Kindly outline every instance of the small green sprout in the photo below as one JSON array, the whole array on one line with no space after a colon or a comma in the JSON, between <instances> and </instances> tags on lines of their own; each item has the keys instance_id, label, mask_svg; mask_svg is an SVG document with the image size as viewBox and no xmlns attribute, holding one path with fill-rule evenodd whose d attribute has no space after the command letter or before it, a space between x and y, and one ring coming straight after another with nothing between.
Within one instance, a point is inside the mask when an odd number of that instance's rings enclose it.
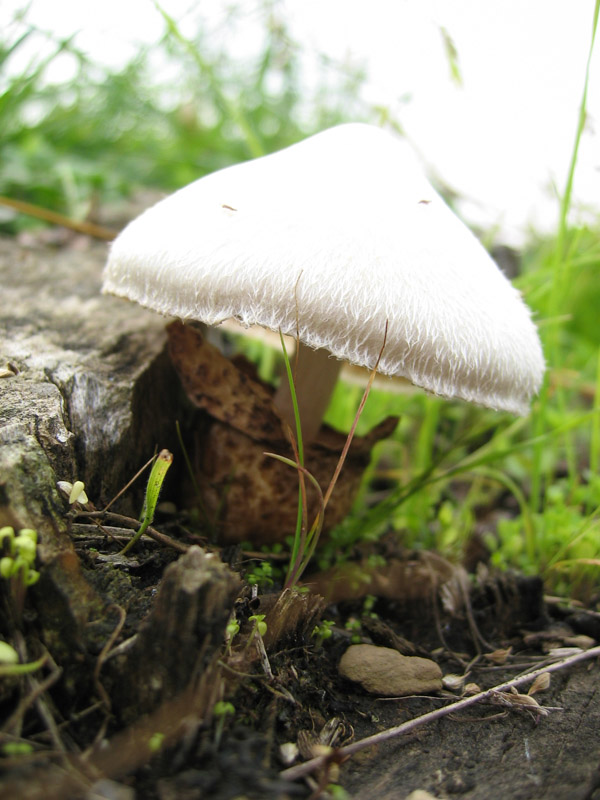
<instances>
[{"instance_id":1,"label":"small green sprout","mask_svg":"<svg viewBox=\"0 0 600 800\"><path fill-rule=\"evenodd\" d=\"M375 606L377 601L377 597L373 595L367 595L364 600L363 605L363 615L368 616L371 618L375 619L379 616L372 610Z\"/></svg>"},{"instance_id":2,"label":"small green sprout","mask_svg":"<svg viewBox=\"0 0 600 800\"><path fill-rule=\"evenodd\" d=\"M262 561L251 569L245 576L247 581L251 585L256 585L261 589L265 589L271 587L273 584L273 566L267 561Z\"/></svg>"},{"instance_id":3,"label":"small green sprout","mask_svg":"<svg viewBox=\"0 0 600 800\"><path fill-rule=\"evenodd\" d=\"M0 641L0 664L4 665L17 664L19 660L18 652L10 645L4 641Z\"/></svg>"},{"instance_id":4,"label":"small green sprout","mask_svg":"<svg viewBox=\"0 0 600 800\"><path fill-rule=\"evenodd\" d=\"M85 485L83 481L77 480L73 483L61 480L57 482L57 487L61 493L68 501L68 503L72 506L76 504L85 506L90 501L85 491Z\"/></svg>"},{"instance_id":5,"label":"small green sprout","mask_svg":"<svg viewBox=\"0 0 600 800\"><path fill-rule=\"evenodd\" d=\"M235 714L235 707L231 702L225 701L217 701L213 708L213 715L217 718L217 722L215 732L215 746L218 747L223 733L226 716Z\"/></svg>"},{"instance_id":6,"label":"small green sprout","mask_svg":"<svg viewBox=\"0 0 600 800\"><path fill-rule=\"evenodd\" d=\"M257 614L249 617L249 621L253 623L253 627L250 633L243 652L245 653L256 638L262 639L267 630L267 624L264 620L265 618L265 614Z\"/></svg>"},{"instance_id":7,"label":"small green sprout","mask_svg":"<svg viewBox=\"0 0 600 800\"><path fill-rule=\"evenodd\" d=\"M156 507L164 480L167 472L173 461L173 454L164 448L158 455L155 460L148 480L142 512L140 516L141 525L137 532L122 550L120 555L125 555L138 541L153 521Z\"/></svg>"},{"instance_id":8,"label":"small green sprout","mask_svg":"<svg viewBox=\"0 0 600 800\"><path fill-rule=\"evenodd\" d=\"M332 629L335 624L333 620L322 620L319 624L315 626L311 634L315 639L315 645L318 650L321 647L324 641L332 637Z\"/></svg>"},{"instance_id":9,"label":"small green sprout","mask_svg":"<svg viewBox=\"0 0 600 800\"><path fill-rule=\"evenodd\" d=\"M34 662L19 664L19 657L17 651L8 643L0 640L0 679L4 677L12 677L29 673L34 672L40 668L46 662L46 657L43 657Z\"/></svg>"},{"instance_id":10,"label":"small green sprout","mask_svg":"<svg viewBox=\"0 0 600 800\"><path fill-rule=\"evenodd\" d=\"M360 644L362 640L360 635L362 628L360 620L354 617L349 617L346 621L345 626L344 626L346 630L352 633L351 640L351 644Z\"/></svg>"},{"instance_id":11,"label":"small green sprout","mask_svg":"<svg viewBox=\"0 0 600 800\"><path fill-rule=\"evenodd\" d=\"M337 784L331 783L326 786L327 792L333 800L350 800L351 797L345 789Z\"/></svg>"},{"instance_id":12,"label":"small green sprout","mask_svg":"<svg viewBox=\"0 0 600 800\"><path fill-rule=\"evenodd\" d=\"M149 749L153 753L159 752L163 745L165 737L165 734L160 732L155 732L150 738L148 742Z\"/></svg>"},{"instance_id":13,"label":"small green sprout","mask_svg":"<svg viewBox=\"0 0 600 800\"><path fill-rule=\"evenodd\" d=\"M34 529L26 528L22 529L15 535L14 529L8 525L0 529L0 549L8 549L8 553L0 559L0 577L8 579L19 577L24 587L30 586L36 583L39 578L39 572L32 568L35 562L37 541L37 533Z\"/></svg>"},{"instance_id":14,"label":"small green sprout","mask_svg":"<svg viewBox=\"0 0 600 800\"><path fill-rule=\"evenodd\" d=\"M236 618L232 615L229 620L226 627L225 632L225 639L226 643L225 652L225 658L229 653L232 645L232 641L239 632L240 628L240 625Z\"/></svg>"},{"instance_id":15,"label":"small green sprout","mask_svg":"<svg viewBox=\"0 0 600 800\"><path fill-rule=\"evenodd\" d=\"M265 614L257 614L249 617L249 621L255 622L254 623L253 631L250 638L252 639L255 634L257 634L261 637L263 637L267 630L267 623L263 621L265 618Z\"/></svg>"},{"instance_id":16,"label":"small green sprout","mask_svg":"<svg viewBox=\"0 0 600 800\"><path fill-rule=\"evenodd\" d=\"M234 705L230 702L226 701L218 701L213 708L213 714L217 717L223 717L229 714L235 713L235 709Z\"/></svg>"},{"instance_id":17,"label":"small green sprout","mask_svg":"<svg viewBox=\"0 0 600 800\"><path fill-rule=\"evenodd\" d=\"M7 757L13 757L26 756L32 754L34 750L33 746L27 742L7 742L3 744L1 749L3 754Z\"/></svg>"}]
</instances>

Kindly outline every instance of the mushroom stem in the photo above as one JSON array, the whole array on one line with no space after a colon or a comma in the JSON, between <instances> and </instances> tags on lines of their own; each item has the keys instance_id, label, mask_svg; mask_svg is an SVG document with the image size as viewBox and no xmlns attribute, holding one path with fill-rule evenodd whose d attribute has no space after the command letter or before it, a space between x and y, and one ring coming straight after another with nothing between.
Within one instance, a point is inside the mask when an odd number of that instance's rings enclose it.
<instances>
[{"instance_id":1,"label":"mushroom stem","mask_svg":"<svg viewBox=\"0 0 600 800\"><path fill-rule=\"evenodd\" d=\"M341 369L342 362L330 356L329 351L322 349L315 350L299 343L296 356L291 361L293 369L295 387L302 430L302 436L305 443L314 440L321 426L323 416L327 408ZM288 380L284 374L274 398L274 403L279 412L295 432L295 422L293 406Z\"/></svg>"}]
</instances>

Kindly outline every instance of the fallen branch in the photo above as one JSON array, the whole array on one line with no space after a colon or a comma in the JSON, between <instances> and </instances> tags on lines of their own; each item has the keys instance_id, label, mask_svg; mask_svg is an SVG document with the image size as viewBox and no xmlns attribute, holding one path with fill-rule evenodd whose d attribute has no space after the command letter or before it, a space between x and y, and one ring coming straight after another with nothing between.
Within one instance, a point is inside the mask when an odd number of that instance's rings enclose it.
<instances>
[{"instance_id":1,"label":"fallen branch","mask_svg":"<svg viewBox=\"0 0 600 800\"><path fill-rule=\"evenodd\" d=\"M111 241L116 237L117 232L99 225L86 221L78 221L52 210L20 200L3 196L0 196L0 205L9 207L21 213L41 219L52 224L58 225L92 237L107 241Z\"/></svg>"},{"instance_id":2,"label":"fallen branch","mask_svg":"<svg viewBox=\"0 0 600 800\"><path fill-rule=\"evenodd\" d=\"M101 511L80 511L75 514L75 518L85 518L93 520L102 530L102 524L104 520L121 525L126 528L134 530L138 530L140 526L140 521L133 518L111 512ZM145 531L146 535L159 543L172 548L181 553L188 553L189 546L149 526Z\"/></svg>"},{"instance_id":3,"label":"fallen branch","mask_svg":"<svg viewBox=\"0 0 600 800\"><path fill-rule=\"evenodd\" d=\"M581 661L591 658L600 656L600 645L569 657L563 660L521 675L511 680L474 695L465 697L458 701L415 718L397 726L357 741L323 756L319 756L296 766L285 769L280 774L281 779L293 780L306 776L315 771L327 766L331 762L340 763L356 753L375 745L409 732L417 727L439 719L447 715L484 701L493 699L498 693L505 692L526 682L535 680L541 674L554 672L571 666Z\"/></svg>"}]
</instances>

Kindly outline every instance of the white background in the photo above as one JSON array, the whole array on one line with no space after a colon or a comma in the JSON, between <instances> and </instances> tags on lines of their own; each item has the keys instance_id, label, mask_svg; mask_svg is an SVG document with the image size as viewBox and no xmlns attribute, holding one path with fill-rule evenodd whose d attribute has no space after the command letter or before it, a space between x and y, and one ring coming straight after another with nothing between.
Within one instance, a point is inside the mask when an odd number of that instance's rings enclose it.
<instances>
[{"instance_id":1,"label":"white background","mask_svg":"<svg viewBox=\"0 0 600 800\"><path fill-rule=\"evenodd\" d=\"M308 60L315 49L342 61L366 66L369 79L364 91L369 102L389 108L436 177L465 197L461 211L471 223L496 232L496 239L519 246L530 230L551 231L557 222L558 194L563 191L573 144L591 36L594 0L309 0L283 0L274 6L275 13L287 21L292 36L301 44ZM30 22L63 36L77 32L76 43L96 60L118 67L135 53L139 43L157 41L165 27L151 0L32 0L28 15ZM597 219L600 202L600 43L593 58L588 100L588 118L575 180L574 213L578 219ZM230 38L225 21L227 0L164 0L163 7L180 22L183 31L193 36L199 14L206 20L216 41L221 39L234 59L252 50L262 29L257 20L261 7L255 2L238 2L249 19L242 33ZM462 85L452 82L440 28L445 27L457 47ZM23 2L0 0L0 19L6 23Z\"/></svg>"}]
</instances>

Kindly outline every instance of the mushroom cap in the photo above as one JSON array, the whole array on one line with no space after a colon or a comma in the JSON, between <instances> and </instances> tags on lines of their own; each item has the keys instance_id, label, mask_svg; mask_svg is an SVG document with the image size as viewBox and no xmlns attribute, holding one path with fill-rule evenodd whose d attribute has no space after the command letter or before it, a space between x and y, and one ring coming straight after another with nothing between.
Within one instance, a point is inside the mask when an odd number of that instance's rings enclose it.
<instances>
[{"instance_id":1,"label":"mushroom cap","mask_svg":"<svg viewBox=\"0 0 600 800\"><path fill-rule=\"evenodd\" d=\"M545 368L539 337L528 307L476 238L430 185L411 150L397 137L371 125L353 123L334 127L278 152L214 172L167 197L132 221L112 244L102 289L168 315L215 325L231 317L245 326L258 325L298 337L311 348L327 348L335 357L372 370L382 348L386 323L389 331L378 370L383 374L403 377L434 394L461 399L519 414L526 414L531 396L538 390Z\"/></svg>"}]
</instances>

